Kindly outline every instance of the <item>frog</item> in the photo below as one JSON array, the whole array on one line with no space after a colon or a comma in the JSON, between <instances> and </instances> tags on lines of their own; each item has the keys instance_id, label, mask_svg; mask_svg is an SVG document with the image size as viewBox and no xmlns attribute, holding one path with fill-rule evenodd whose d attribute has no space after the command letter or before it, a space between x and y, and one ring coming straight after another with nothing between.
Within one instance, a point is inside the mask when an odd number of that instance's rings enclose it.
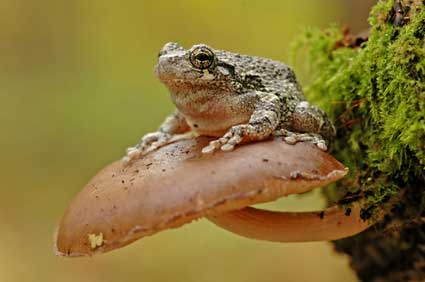
<instances>
[{"instance_id":1,"label":"frog","mask_svg":"<svg viewBox=\"0 0 425 282\"><path fill-rule=\"evenodd\" d=\"M318 107L309 103L306 99L294 72L287 64L267 58L252 56L221 50L217 50L203 43L194 45L189 50L174 42L164 44L158 55L158 62L154 70L155 75L169 90L171 100L175 106L175 111L166 118L157 131L144 135L136 146L127 149L127 154L123 159L126 164L148 153L179 139L179 136L207 136L215 138L201 150L203 154L211 154L217 151L233 151L237 145L279 137L288 144L294 145L298 142L308 142L314 144L321 150L326 151L335 136L335 128L325 112Z\"/></svg>"}]
</instances>

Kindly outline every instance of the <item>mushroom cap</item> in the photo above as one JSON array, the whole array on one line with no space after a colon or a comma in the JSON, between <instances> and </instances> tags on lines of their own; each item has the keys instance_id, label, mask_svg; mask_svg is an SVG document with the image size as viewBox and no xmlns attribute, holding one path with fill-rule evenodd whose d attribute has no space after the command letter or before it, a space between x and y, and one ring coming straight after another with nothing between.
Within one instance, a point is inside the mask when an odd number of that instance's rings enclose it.
<instances>
[{"instance_id":1,"label":"mushroom cap","mask_svg":"<svg viewBox=\"0 0 425 282\"><path fill-rule=\"evenodd\" d=\"M58 227L55 237L55 247L57 255L68 256L82 256L100 253L124 246L140 238L168 228L175 228L203 216L210 216L229 211L237 210L254 204L271 201L286 195L303 193L335 181L347 174L347 169L330 155L318 149L315 145L307 143L287 144L279 138L243 145L230 152L217 152L208 156L200 152L212 139L205 136L181 141L167 145L126 166L122 161L112 163L98 173L74 199L65 213Z\"/></svg>"}]
</instances>

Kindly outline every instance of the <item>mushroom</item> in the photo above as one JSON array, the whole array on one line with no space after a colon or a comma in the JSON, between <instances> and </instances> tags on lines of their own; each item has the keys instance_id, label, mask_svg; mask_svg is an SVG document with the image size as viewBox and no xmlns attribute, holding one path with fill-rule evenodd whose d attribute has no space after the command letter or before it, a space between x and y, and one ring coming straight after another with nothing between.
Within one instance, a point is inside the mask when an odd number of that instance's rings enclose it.
<instances>
[{"instance_id":1,"label":"mushroom","mask_svg":"<svg viewBox=\"0 0 425 282\"><path fill-rule=\"evenodd\" d=\"M308 143L289 145L278 138L244 145L231 152L217 152L211 155L202 154L201 150L212 139L205 137L198 137L172 143L153 152L127 166L121 161L114 162L99 172L74 199L65 213L57 229L55 237L55 246L56 254L64 256L85 256L109 251L126 245L140 238L170 228L175 228L201 217L205 216L218 225L238 234L254 238L278 241L323 240L351 235L367 227L367 223L358 223L359 217L356 209L350 216L343 215L344 211L333 208L324 211L324 217L314 213L275 213L246 208L254 204L271 201L287 195L304 193L338 180L347 173L347 169L327 153ZM316 230L318 235L302 235L309 230ZM275 232L269 228L277 228Z\"/></svg>"}]
</instances>

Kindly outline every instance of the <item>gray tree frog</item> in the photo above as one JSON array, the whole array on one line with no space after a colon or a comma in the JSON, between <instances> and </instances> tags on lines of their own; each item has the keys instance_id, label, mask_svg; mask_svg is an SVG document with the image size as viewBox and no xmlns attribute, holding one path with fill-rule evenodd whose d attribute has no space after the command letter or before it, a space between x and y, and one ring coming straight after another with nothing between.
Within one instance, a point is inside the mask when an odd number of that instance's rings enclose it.
<instances>
[{"instance_id":1,"label":"gray tree frog","mask_svg":"<svg viewBox=\"0 0 425 282\"><path fill-rule=\"evenodd\" d=\"M250 56L214 49L204 44L193 45L188 51L178 44L170 42L161 49L155 71L157 77L169 90L172 100L176 107L176 111L168 116L156 132L145 135L137 145L128 149L124 161L128 162L171 142L178 135L190 132L218 138L201 150L205 155L216 150L231 151L237 144L262 140L275 136L281 136L289 144L294 144L300 141L315 143L320 150L326 150L335 133L333 125L322 110L306 101L300 86L293 71L285 64L270 59Z\"/></svg>"}]
</instances>

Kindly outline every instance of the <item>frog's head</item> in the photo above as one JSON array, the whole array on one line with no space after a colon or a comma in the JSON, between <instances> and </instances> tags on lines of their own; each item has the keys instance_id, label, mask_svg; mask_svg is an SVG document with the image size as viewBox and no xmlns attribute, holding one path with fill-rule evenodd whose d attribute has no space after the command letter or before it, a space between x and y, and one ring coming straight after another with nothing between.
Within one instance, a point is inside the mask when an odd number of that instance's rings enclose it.
<instances>
[{"instance_id":1,"label":"frog's head","mask_svg":"<svg viewBox=\"0 0 425 282\"><path fill-rule=\"evenodd\" d=\"M190 87L194 89L199 88L205 89L206 88L229 88L236 80L234 76L234 67L229 64L222 61L219 56L225 51L218 51L204 44L197 44L186 50L177 43L170 42L165 44L159 53L158 62L155 68L155 73L160 80L168 87L174 89L178 89Z\"/></svg>"}]
</instances>

